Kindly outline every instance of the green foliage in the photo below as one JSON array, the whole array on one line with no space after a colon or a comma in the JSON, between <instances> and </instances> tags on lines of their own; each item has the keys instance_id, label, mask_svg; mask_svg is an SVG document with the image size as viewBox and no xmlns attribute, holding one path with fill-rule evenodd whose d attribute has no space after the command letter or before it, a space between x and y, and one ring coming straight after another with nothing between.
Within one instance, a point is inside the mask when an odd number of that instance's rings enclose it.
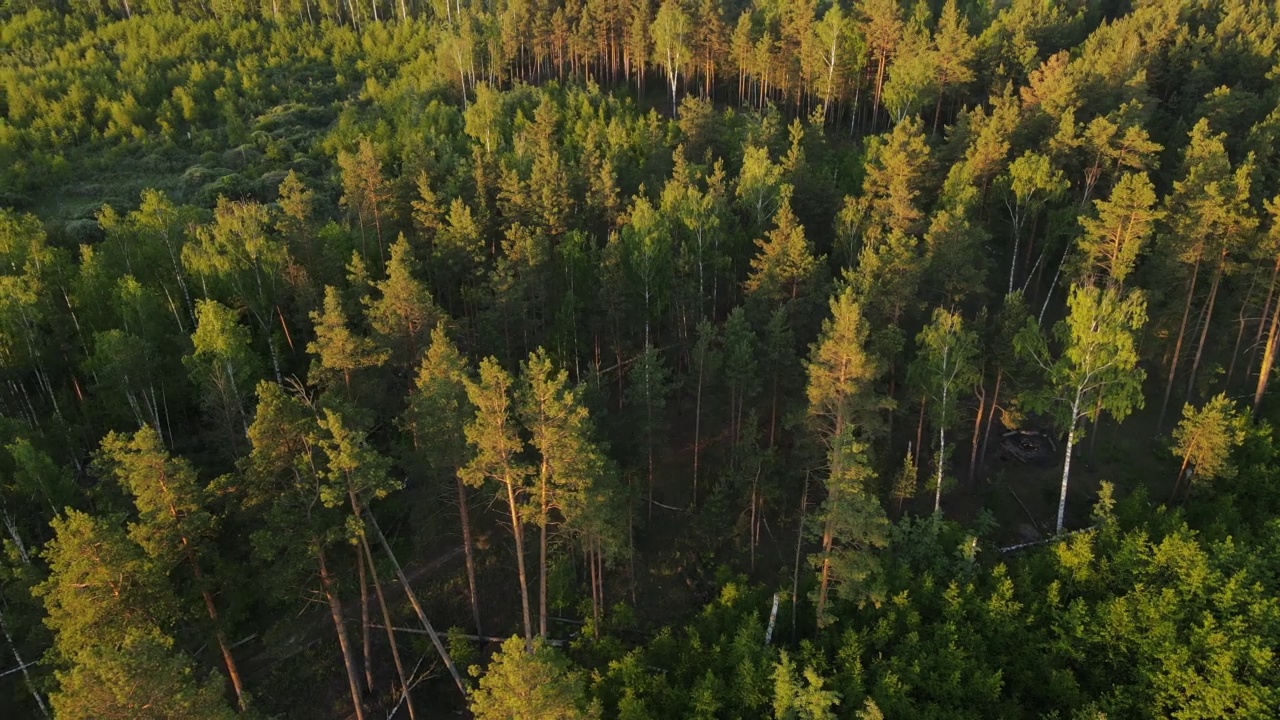
<instances>
[{"instance_id":1,"label":"green foliage","mask_svg":"<svg viewBox=\"0 0 1280 720\"><path fill-rule=\"evenodd\" d=\"M501 649L480 677L479 686L470 698L470 711L479 720L515 719L520 720L575 720L600 717L600 707L588 701L580 674L571 670L568 660L556 650L536 640L532 652L527 652L521 639L513 637L504 642Z\"/></svg>"}]
</instances>

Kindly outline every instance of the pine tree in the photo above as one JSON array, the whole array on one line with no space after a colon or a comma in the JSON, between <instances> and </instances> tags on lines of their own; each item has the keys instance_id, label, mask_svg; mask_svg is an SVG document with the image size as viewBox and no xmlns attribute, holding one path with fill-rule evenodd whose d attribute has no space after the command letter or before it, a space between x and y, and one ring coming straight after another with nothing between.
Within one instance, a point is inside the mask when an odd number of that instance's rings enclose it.
<instances>
[{"instance_id":1,"label":"pine tree","mask_svg":"<svg viewBox=\"0 0 1280 720\"><path fill-rule=\"evenodd\" d=\"M775 227L762 239L755 240L760 252L750 260L751 272L743 287L748 295L767 305L785 304L807 296L817 290L821 281L820 268L822 258L815 256L813 245L806 237L804 229L792 212L789 201L784 201L776 214Z\"/></svg>"},{"instance_id":2,"label":"pine tree","mask_svg":"<svg viewBox=\"0 0 1280 720\"><path fill-rule=\"evenodd\" d=\"M569 660L540 640L527 645L515 637L506 640L482 675L478 667L472 667L472 673L480 676L479 686L470 699L470 711L477 720L587 720L600 717L601 709L596 702L588 702L584 678L573 670Z\"/></svg>"},{"instance_id":3,"label":"pine tree","mask_svg":"<svg viewBox=\"0 0 1280 720\"><path fill-rule=\"evenodd\" d=\"M384 216L390 216L392 191L383 174L382 166L372 142L366 137L361 136L354 152L338 151L337 162L340 169L343 192L340 202L356 214L363 239L367 221L372 221L375 228L380 261L385 264L386 259L383 247L383 234L382 229ZM367 256L367 249L361 252Z\"/></svg>"},{"instance_id":4,"label":"pine tree","mask_svg":"<svg viewBox=\"0 0 1280 720\"><path fill-rule=\"evenodd\" d=\"M530 446L538 452L536 497L534 509L539 527L539 635L545 639L547 634L547 587L549 527L556 512L568 523L576 520L576 512L583 507L604 461L589 436L591 431L590 419L579 389L570 386L567 371L556 367L545 351L540 348L532 353L522 369L521 382L517 392L520 419L531 436Z\"/></svg>"},{"instance_id":5,"label":"pine tree","mask_svg":"<svg viewBox=\"0 0 1280 720\"><path fill-rule=\"evenodd\" d=\"M144 427L130 437L111 432L103 440L95 459L95 468L102 475L112 475L133 499L138 512L138 521L130 525L129 535L160 568L168 568L182 565L189 569L195 581L195 590L201 598L241 710L248 705L239 671L221 622L210 581L203 568L215 547L214 519L205 506L205 494L189 462L169 455L158 432L149 427Z\"/></svg>"},{"instance_id":6,"label":"pine tree","mask_svg":"<svg viewBox=\"0 0 1280 720\"><path fill-rule=\"evenodd\" d=\"M511 376L491 357L481 361L478 380L465 379L466 391L471 403L476 409L476 415L465 427L466 438L474 453L472 459L458 473L468 485L479 488L491 480L496 484L498 497L506 503L515 542L520 595L526 648L533 652L533 631L525 560L523 519L528 513L528 478L532 471L520 458L525 446L519 435L517 420L512 414Z\"/></svg>"},{"instance_id":7,"label":"pine tree","mask_svg":"<svg viewBox=\"0 0 1280 720\"><path fill-rule=\"evenodd\" d=\"M366 316L368 323L395 366L406 369L416 366L430 330L440 320L440 312L426 286L414 277L415 263L409 244L401 234L391 248L391 256L387 263L385 279L374 283L380 297L366 300Z\"/></svg>"},{"instance_id":8,"label":"pine tree","mask_svg":"<svg viewBox=\"0 0 1280 720\"><path fill-rule=\"evenodd\" d=\"M338 374L342 377L347 393L351 392L351 374L357 370L380 365L388 359L388 351L378 349L372 340L356 334L349 326L339 290L331 286L326 286L323 311L311 313L316 339L308 344L307 351L314 356L309 375L310 381L331 387Z\"/></svg>"},{"instance_id":9,"label":"pine tree","mask_svg":"<svg viewBox=\"0 0 1280 720\"><path fill-rule=\"evenodd\" d=\"M1231 452L1243 443L1248 423L1245 416L1237 412L1234 403L1223 394L1218 394L1198 409L1189 404L1184 405L1181 422L1173 432L1174 445L1171 450L1175 458L1181 458L1181 465L1169 500L1174 500L1184 479L1188 481L1187 493L1192 480L1207 482L1220 478L1231 478L1236 470L1228 463ZM1188 467L1193 468L1194 476L1188 475Z\"/></svg>"},{"instance_id":10,"label":"pine tree","mask_svg":"<svg viewBox=\"0 0 1280 720\"><path fill-rule=\"evenodd\" d=\"M175 614L174 602L164 578L164 569L153 561L118 528L119 518L96 519L73 509L52 521L55 536L42 551L50 571L48 579L32 591L43 600L48 612L46 623L55 634L49 658L59 669L54 673L59 686L49 697L55 716L155 720L235 717L222 699L218 680L199 681L188 656L172 649L173 640L162 628Z\"/></svg>"},{"instance_id":11,"label":"pine tree","mask_svg":"<svg viewBox=\"0 0 1280 720\"><path fill-rule=\"evenodd\" d=\"M356 664L337 581L330 569L330 550L344 535L343 517L320 499L322 486L320 448L321 434L314 404L305 396L290 395L278 384L263 382L257 388L258 404L248 435L253 449L240 468L245 480L243 495L245 508L260 515L263 529L252 534L254 557L270 566L267 576L283 586L278 591L293 596L299 584L311 582L318 570L321 591L327 600L347 676L350 695L357 720L363 720L365 711Z\"/></svg>"},{"instance_id":12,"label":"pine tree","mask_svg":"<svg viewBox=\"0 0 1280 720\"><path fill-rule=\"evenodd\" d=\"M439 478L451 478L456 487L471 607L477 634L482 634L470 517L470 503L465 483L458 471L467 461L467 443L464 428L467 418L474 416L475 411L467 395L466 382L468 371L465 360L450 340L442 324L433 329L429 346L422 360L408 404L399 424L412 435L415 448L424 455L433 475Z\"/></svg>"},{"instance_id":13,"label":"pine tree","mask_svg":"<svg viewBox=\"0 0 1280 720\"><path fill-rule=\"evenodd\" d=\"M1155 209L1155 192L1150 180L1144 173L1122 175L1108 199L1094 201L1096 216L1082 216L1079 221L1084 231L1078 245L1081 258L1081 282L1091 282L1096 278L1104 279L1108 285L1122 286L1134 269L1138 256L1151 236L1155 224L1164 216L1164 212Z\"/></svg>"},{"instance_id":14,"label":"pine tree","mask_svg":"<svg viewBox=\"0 0 1280 720\"><path fill-rule=\"evenodd\" d=\"M648 515L652 515L655 456L666 433L665 413L667 400L670 390L670 372L665 364L662 351L650 346L637 358L627 376L628 383L625 393L625 401L634 417L638 431L635 436L646 462L648 486Z\"/></svg>"},{"instance_id":15,"label":"pine tree","mask_svg":"<svg viewBox=\"0 0 1280 720\"><path fill-rule=\"evenodd\" d=\"M815 561L819 568L819 586L815 592L819 627L831 622L828 594L832 582L846 589L848 596L856 597L870 588L875 564L866 554L871 548L884 546L888 520L867 487L872 474L866 460L867 439L876 432L876 412L889 406L889 402L876 397L870 385L882 374L877 360L865 351L868 329L851 289L845 288L830 299L831 317L824 321L819 341L812 347L808 368L808 417L828 456L827 496L821 514L821 551Z\"/></svg>"}]
</instances>

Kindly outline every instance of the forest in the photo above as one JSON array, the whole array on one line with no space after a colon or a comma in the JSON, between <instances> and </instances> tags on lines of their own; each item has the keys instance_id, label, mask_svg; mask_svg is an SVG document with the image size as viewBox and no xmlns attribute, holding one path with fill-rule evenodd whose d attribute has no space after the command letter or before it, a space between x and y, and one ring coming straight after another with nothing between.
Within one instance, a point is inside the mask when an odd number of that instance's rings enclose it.
<instances>
[{"instance_id":1,"label":"forest","mask_svg":"<svg viewBox=\"0 0 1280 720\"><path fill-rule=\"evenodd\" d=\"M1260 0L4 0L0 13L0 716L8 718L476 718L480 720L1273 718L1280 713L1280 395L1271 384L1280 347L1280 5Z\"/></svg>"}]
</instances>

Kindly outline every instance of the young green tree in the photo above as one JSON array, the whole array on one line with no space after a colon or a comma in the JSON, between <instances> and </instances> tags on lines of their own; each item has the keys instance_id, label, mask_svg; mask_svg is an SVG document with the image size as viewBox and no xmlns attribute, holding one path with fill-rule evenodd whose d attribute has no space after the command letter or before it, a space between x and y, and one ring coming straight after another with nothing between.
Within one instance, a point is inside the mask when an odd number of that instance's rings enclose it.
<instances>
[{"instance_id":1,"label":"young green tree","mask_svg":"<svg viewBox=\"0 0 1280 720\"><path fill-rule=\"evenodd\" d=\"M830 299L831 318L824 320L821 336L812 348L808 368L808 417L828 456L827 496L821 514L821 550L816 562L819 567L819 586L815 592L819 627L829 624L828 595L833 579L852 596L865 591L875 564L867 555L872 548L885 545L888 521L868 487L872 474L865 457L867 441L875 432L877 412L890 404L875 395L871 384L881 375L880 364L866 350L868 329L852 290L846 287Z\"/></svg>"},{"instance_id":2,"label":"young green tree","mask_svg":"<svg viewBox=\"0 0 1280 720\"><path fill-rule=\"evenodd\" d=\"M416 365L428 334L440 319L440 312L425 284L414 277L415 265L411 247L401 234L391 248L391 256L386 264L386 278L373 284L379 295L376 299L366 298L366 317L370 327L386 350L393 365L406 370Z\"/></svg>"},{"instance_id":3,"label":"young green tree","mask_svg":"<svg viewBox=\"0 0 1280 720\"><path fill-rule=\"evenodd\" d=\"M379 366L387 360L389 353L377 347L373 341L356 333L350 328L340 292L332 286L326 286L323 310L310 313L314 325L316 339L308 344L307 351L314 356L309 374L311 381L330 388L339 374L342 378L347 392L351 392L351 374L358 369Z\"/></svg>"},{"instance_id":4,"label":"young green tree","mask_svg":"<svg viewBox=\"0 0 1280 720\"><path fill-rule=\"evenodd\" d=\"M144 426L131 437L111 432L104 438L93 463L98 473L112 476L133 499L138 512L138 521L130 524L129 535L160 568L186 567L191 573L208 618L242 712L248 704L240 674L213 598L213 587L203 568L215 547L215 519L205 507L205 494L190 463L184 459L170 456L157 430Z\"/></svg>"},{"instance_id":5,"label":"young green tree","mask_svg":"<svg viewBox=\"0 0 1280 720\"><path fill-rule=\"evenodd\" d=\"M838 716L834 708L839 705L841 697L837 691L824 689L825 681L821 674L809 666L803 670L803 680L797 675L795 664L786 651L782 651L774 670L773 713L774 720L835 720Z\"/></svg>"},{"instance_id":6,"label":"young green tree","mask_svg":"<svg viewBox=\"0 0 1280 720\"><path fill-rule=\"evenodd\" d=\"M239 324L236 312L215 300L198 300L196 305L197 325L191 337L194 348L192 354L183 357L183 363L201 391L201 405L221 430L230 454L234 455L248 424L245 405L252 387L256 385L261 373L261 360L252 350L249 329Z\"/></svg>"},{"instance_id":7,"label":"young green tree","mask_svg":"<svg viewBox=\"0 0 1280 720\"><path fill-rule=\"evenodd\" d=\"M1097 409L1106 411L1118 421L1143 404L1141 388L1146 373L1137 364L1136 335L1146 321L1146 302L1141 292L1078 286L1072 288L1068 301L1068 315L1054 328L1054 336L1060 347L1056 354L1051 353L1041 329L1031 319L1014 340L1019 354L1038 365L1045 374L1045 385L1025 398L1030 409L1051 413L1067 437L1056 526L1057 534L1063 531L1069 477L1074 447L1085 431L1081 422L1096 414Z\"/></svg>"},{"instance_id":8,"label":"young green tree","mask_svg":"<svg viewBox=\"0 0 1280 720\"><path fill-rule=\"evenodd\" d=\"M528 478L532 471L521 458L525 445L519 434L517 419L512 412L511 377L493 357L481 361L478 380L464 379L467 395L476 412L474 419L465 425L465 436L474 453L468 464L458 470L459 474L468 485L479 488L490 481L496 484L499 497L506 503L516 547L516 555L524 634L527 649L533 650L533 630L525 560L523 519L528 513Z\"/></svg>"},{"instance_id":9,"label":"young green tree","mask_svg":"<svg viewBox=\"0 0 1280 720\"><path fill-rule=\"evenodd\" d=\"M947 446L946 432L956 421L956 411L961 392L977 381L977 368L978 340L976 334L964 327L963 319L958 312L937 308L933 314L932 322L922 330L917 339L918 353L910 373L929 400L934 425L938 434L938 452L936 472L934 513L939 513Z\"/></svg>"},{"instance_id":10,"label":"young green tree","mask_svg":"<svg viewBox=\"0 0 1280 720\"><path fill-rule=\"evenodd\" d=\"M1188 481L1187 493L1192 479L1207 482L1223 477L1230 478L1236 472L1229 462L1230 453L1243 442L1248 424L1247 417L1236 411L1234 403L1223 394L1218 394L1197 410L1189 403L1184 405L1182 419L1173 432L1174 445L1171 449L1174 456L1181 459L1181 465L1169 500L1173 502L1184 479ZM1194 476L1188 475L1188 467L1193 468Z\"/></svg>"},{"instance_id":11,"label":"young green tree","mask_svg":"<svg viewBox=\"0 0 1280 720\"><path fill-rule=\"evenodd\" d=\"M601 710L597 702L589 702L583 677L561 653L538 640L530 644L522 643L517 636L507 639L481 676L479 667L471 667L472 675L480 675L479 686L470 698L470 711L477 720L589 720L600 717Z\"/></svg>"},{"instance_id":12,"label":"young green tree","mask_svg":"<svg viewBox=\"0 0 1280 720\"><path fill-rule=\"evenodd\" d=\"M206 298L220 297L231 307L242 306L247 309L266 341L277 381L281 378L279 355L275 343L274 332L280 303L285 295L279 285L289 261L287 247L269 234L270 216L266 207L254 202L234 202L220 197L214 212L214 224L196 227L192 240L181 248L182 263L187 271L198 278Z\"/></svg>"},{"instance_id":13,"label":"young green tree","mask_svg":"<svg viewBox=\"0 0 1280 720\"><path fill-rule=\"evenodd\" d=\"M439 478L449 478L456 486L470 601L477 634L482 634L476 579L474 551L470 518L470 503L466 485L458 471L467 461L467 442L464 429L467 419L474 416L475 411L468 398L465 381L469 372L465 360L440 324L432 330L430 344L423 358L405 411L399 424L410 433L416 449L423 454L432 473Z\"/></svg>"}]
</instances>

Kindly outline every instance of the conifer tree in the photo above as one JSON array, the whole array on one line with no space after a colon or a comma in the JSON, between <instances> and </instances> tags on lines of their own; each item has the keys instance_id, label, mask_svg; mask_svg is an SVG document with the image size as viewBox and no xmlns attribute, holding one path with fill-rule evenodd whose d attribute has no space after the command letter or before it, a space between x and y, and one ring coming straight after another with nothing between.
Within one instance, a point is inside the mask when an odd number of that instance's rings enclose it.
<instances>
[{"instance_id":1,"label":"conifer tree","mask_svg":"<svg viewBox=\"0 0 1280 720\"><path fill-rule=\"evenodd\" d=\"M464 358L447 336L441 323L432 330L430 343L419 367L415 385L400 423L412 436L415 447L423 454L433 474L440 478L449 477L456 486L470 601L477 634L482 634L476 578L474 553L470 517L470 503L465 483L458 471L467 461L467 443L464 427L467 419L474 416L475 411L467 395L466 384L468 369Z\"/></svg>"},{"instance_id":2,"label":"conifer tree","mask_svg":"<svg viewBox=\"0 0 1280 720\"><path fill-rule=\"evenodd\" d=\"M149 558L118 529L119 518L96 519L72 509L52 522L55 535L42 552L50 570L49 578L33 590L47 608L46 624L55 632L50 658L56 665L57 690L50 694L50 703L56 717L84 717L150 720L229 718L236 716L223 702L218 680L199 680L188 656L173 650L173 640L161 626L175 616L174 602L164 578L164 569Z\"/></svg>"},{"instance_id":3,"label":"conifer tree","mask_svg":"<svg viewBox=\"0 0 1280 720\"><path fill-rule=\"evenodd\" d=\"M286 592L293 595L299 583L310 581L318 569L321 590L327 600L347 676L350 695L357 720L364 720L365 711L356 664L336 577L331 572L329 551L343 536L343 519L322 498L320 443L321 435L314 405L306 396L291 395L278 384L263 382L257 388L258 404L248 435L253 449L242 465L245 507L262 515L264 529L252 535L255 557L271 567L268 576L287 586Z\"/></svg>"},{"instance_id":4,"label":"conifer tree","mask_svg":"<svg viewBox=\"0 0 1280 720\"><path fill-rule=\"evenodd\" d=\"M113 476L128 495L132 496L138 512L138 521L129 526L129 535L160 568L187 566L194 579L196 592L201 598L241 710L248 704L239 671L221 622L210 581L203 568L214 548L215 520L205 506L205 494L189 461L168 455L158 431L144 426L130 438L113 432L106 436L94 461L99 473Z\"/></svg>"},{"instance_id":5,"label":"conifer tree","mask_svg":"<svg viewBox=\"0 0 1280 720\"><path fill-rule=\"evenodd\" d=\"M367 137L361 136L354 152L338 151L337 162L340 169L343 192L340 202L357 215L363 240L366 224L371 221L375 229L380 261L385 264L386 259L383 247L383 218L390 215L392 195L391 189L383 174L382 164L372 143ZM367 256L367 250L362 250L362 254Z\"/></svg>"},{"instance_id":6,"label":"conifer tree","mask_svg":"<svg viewBox=\"0 0 1280 720\"><path fill-rule=\"evenodd\" d=\"M311 313L316 339L308 344L307 351L314 356L309 375L310 381L331 386L337 375L341 374L347 393L351 392L351 374L357 370L381 365L388 358L388 352L377 348L373 341L357 334L349 327L341 296L338 290L332 286L326 286L323 310Z\"/></svg>"},{"instance_id":7,"label":"conifer tree","mask_svg":"<svg viewBox=\"0 0 1280 720\"><path fill-rule=\"evenodd\" d=\"M882 373L877 360L866 352L868 329L852 290L846 287L830 299L831 316L824 321L821 335L812 348L808 368L808 417L827 454L826 498L821 514L821 549L815 561L819 569L819 586L815 592L819 627L827 625L832 620L828 606L830 585L837 583L849 597L866 596L873 582L874 560L867 555L871 549L886 544L887 521L882 510L867 486L872 476L866 457L869 438L875 434L877 412L890 404L876 396L871 385Z\"/></svg>"},{"instance_id":8,"label":"conifer tree","mask_svg":"<svg viewBox=\"0 0 1280 720\"><path fill-rule=\"evenodd\" d=\"M531 470L520 457L525 445L519 434L518 423L511 406L512 379L495 359L491 357L481 361L478 380L465 379L467 396L476 410L475 418L465 425L466 438L474 453L470 461L457 472L469 486L480 488L488 482L496 484L497 495L507 508L515 543L524 635L527 649L533 651L533 631L525 560L523 519L528 513L528 480Z\"/></svg>"},{"instance_id":9,"label":"conifer tree","mask_svg":"<svg viewBox=\"0 0 1280 720\"><path fill-rule=\"evenodd\" d=\"M556 512L567 522L575 521L574 512L584 506L584 499L592 490L596 474L601 470L602 458L590 438L590 420L579 389L570 386L567 371L556 367L546 352L540 348L532 353L522 369L521 383L517 393L520 419L531 436L530 446L538 452L536 497L534 509L539 527L539 635L545 639L547 634L547 587L549 527Z\"/></svg>"},{"instance_id":10,"label":"conifer tree","mask_svg":"<svg viewBox=\"0 0 1280 720\"><path fill-rule=\"evenodd\" d=\"M1243 442L1248 423L1246 417L1237 412L1233 403L1221 392L1198 409L1189 404L1184 405L1182 419L1173 432L1174 447L1170 449L1174 456L1181 459L1181 465L1169 500L1175 500L1179 489L1186 478L1189 492L1191 481L1208 482L1222 477L1231 478L1236 470L1229 463L1230 453ZM1194 475L1188 475L1188 466L1193 469Z\"/></svg>"},{"instance_id":11,"label":"conifer tree","mask_svg":"<svg viewBox=\"0 0 1280 720\"><path fill-rule=\"evenodd\" d=\"M598 704L588 701L584 680L563 655L540 640L524 645L517 637L506 640L482 675L478 667L472 667L472 673L480 676L479 687L471 696L470 711L477 720L588 720L600 717L601 710Z\"/></svg>"},{"instance_id":12,"label":"conifer tree","mask_svg":"<svg viewBox=\"0 0 1280 720\"><path fill-rule=\"evenodd\" d=\"M813 245L807 238L804 230L791 210L789 200L784 200L776 215L774 228L764 238L755 240L760 252L750 260L751 272L743 287L747 294L768 305L785 304L813 293L820 283L820 258L815 256Z\"/></svg>"},{"instance_id":13,"label":"conifer tree","mask_svg":"<svg viewBox=\"0 0 1280 720\"><path fill-rule=\"evenodd\" d=\"M648 487L648 516L652 514L655 455L666 432L665 409L670 388L670 372L664 362L662 350L650 346L636 359L627 377L628 383L625 393L625 401L635 419L638 430L634 438L640 445L641 454L645 459Z\"/></svg>"},{"instance_id":14,"label":"conifer tree","mask_svg":"<svg viewBox=\"0 0 1280 720\"><path fill-rule=\"evenodd\" d=\"M1108 199L1094 201L1096 216L1084 216L1079 219L1084 232L1078 244L1081 257L1081 282L1092 282L1094 278L1104 279L1107 285L1122 286L1134 269L1138 257L1153 232L1154 224L1164 216L1164 212L1155 208L1156 199L1154 189L1146 173L1122 175Z\"/></svg>"},{"instance_id":15,"label":"conifer tree","mask_svg":"<svg viewBox=\"0 0 1280 720\"><path fill-rule=\"evenodd\" d=\"M402 234L392 246L385 279L374 283L380 295L375 299L366 299L366 317L370 327L379 339L394 365L407 369L416 365L430 330L439 320L440 313L425 285L414 277L415 263L410 246Z\"/></svg>"}]
</instances>

